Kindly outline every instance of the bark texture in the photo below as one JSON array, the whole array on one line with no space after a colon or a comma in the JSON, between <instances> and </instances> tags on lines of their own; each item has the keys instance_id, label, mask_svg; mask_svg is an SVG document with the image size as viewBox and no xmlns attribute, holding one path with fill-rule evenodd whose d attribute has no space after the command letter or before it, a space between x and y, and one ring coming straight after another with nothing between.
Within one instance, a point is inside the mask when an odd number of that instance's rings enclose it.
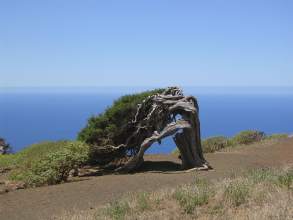
<instances>
[{"instance_id":1,"label":"bark texture","mask_svg":"<svg viewBox=\"0 0 293 220\"><path fill-rule=\"evenodd\" d=\"M95 155L107 165L105 167L122 172L131 172L138 168L143 162L143 157L145 152L152 144L156 142L160 143L162 139L169 136L173 136L173 139L177 146L180 152L182 163L182 169L189 169L193 168L204 169L210 169L208 162L204 159L202 151L200 131L199 110L197 100L192 96L184 96L183 91L177 87L169 87L164 92L150 96L137 106L137 111L134 118L125 127L124 132L125 142L117 146L95 146Z\"/></svg>"}]
</instances>

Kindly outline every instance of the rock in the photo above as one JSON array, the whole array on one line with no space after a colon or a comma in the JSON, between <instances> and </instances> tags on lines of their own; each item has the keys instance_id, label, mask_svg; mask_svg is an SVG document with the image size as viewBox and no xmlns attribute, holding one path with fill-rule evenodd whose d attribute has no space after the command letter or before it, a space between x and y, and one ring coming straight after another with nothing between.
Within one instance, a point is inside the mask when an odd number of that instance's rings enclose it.
<instances>
[{"instance_id":1,"label":"rock","mask_svg":"<svg viewBox=\"0 0 293 220\"><path fill-rule=\"evenodd\" d=\"M9 144L4 141L6 140L0 137L0 155L4 155L5 154L10 153L11 148Z\"/></svg>"},{"instance_id":2,"label":"rock","mask_svg":"<svg viewBox=\"0 0 293 220\"><path fill-rule=\"evenodd\" d=\"M2 188L4 189L0 189L0 195L3 194L8 193L10 191L6 188Z\"/></svg>"},{"instance_id":3,"label":"rock","mask_svg":"<svg viewBox=\"0 0 293 220\"><path fill-rule=\"evenodd\" d=\"M10 171L12 169L8 168L0 168L0 174L6 173Z\"/></svg>"},{"instance_id":4,"label":"rock","mask_svg":"<svg viewBox=\"0 0 293 220\"><path fill-rule=\"evenodd\" d=\"M5 146L0 146L0 155L2 155L6 154Z\"/></svg>"},{"instance_id":5,"label":"rock","mask_svg":"<svg viewBox=\"0 0 293 220\"><path fill-rule=\"evenodd\" d=\"M105 171L100 169L99 167L84 167L80 169L79 168L78 176L80 177L93 176L97 176L102 175Z\"/></svg>"},{"instance_id":6,"label":"rock","mask_svg":"<svg viewBox=\"0 0 293 220\"><path fill-rule=\"evenodd\" d=\"M24 182L16 181L5 181L5 186L7 190L12 191L20 189L24 189L25 188L25 184Z\"/></svg>"},{"instance_id":7,"label":"rock","mask_svg":"<svg viewBox=\"0 0 293 220\"><path fill-rule=\"evenodd\" d=\"M69 177L74 177L78 176L79 172L78 167L74 167L74 169L70 170L69 175Z\"/></svg>"}]
</instances>

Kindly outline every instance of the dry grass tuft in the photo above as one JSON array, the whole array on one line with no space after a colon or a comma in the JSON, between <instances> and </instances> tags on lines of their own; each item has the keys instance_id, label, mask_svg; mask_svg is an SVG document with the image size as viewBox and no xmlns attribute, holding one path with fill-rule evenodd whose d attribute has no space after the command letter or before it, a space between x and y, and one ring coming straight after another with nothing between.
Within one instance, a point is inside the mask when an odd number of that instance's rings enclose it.
<instances>
[{"instance_id":1,"label":"dry grass tuft","mask_svg":"<svg viewBox=\"0 0 293 220\"><path fill-rule=\"evenodd\" d=\"M74 219L78 220L85 219L179 219L237 219L242 220L253 219L262 220L273 219L286 220L293 219L293 175L292 168L282 169L283 170L263 169L256 169L247 171L240 177L235 176L215 182L208 182L198 178L195 183L174 188L168 188L155 192L148 193L142 192L126 195L120 199L108 204L104 207L100 207L90 212L65 214L55 219L60 219L65 220Z\"/></svg>"}]
</instances>

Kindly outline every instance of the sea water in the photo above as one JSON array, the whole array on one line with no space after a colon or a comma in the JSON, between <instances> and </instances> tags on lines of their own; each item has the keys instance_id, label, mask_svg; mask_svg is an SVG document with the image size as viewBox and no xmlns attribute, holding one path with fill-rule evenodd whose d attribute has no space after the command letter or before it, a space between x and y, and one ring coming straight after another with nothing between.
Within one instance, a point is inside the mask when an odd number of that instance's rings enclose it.
<instances>
[{"instance_id":1,"label":"sea water","mask_svg":"<svg viewBox=\"0 0 293 220\"><path fill-rule=\"evenodd\" d=\"M72 140L76 139L78 132L86 125L88 117L101 113L114 102L113 101L123 95L123 91L119 92L101 92L97 91L89 92L66 92L62 91L48 92L24 92L20 91L12 92L0 92L0 136L6 139L13 148L14 151L18 151L27 146L43 141L67 140L68 139ZM220 135L231 136L242 130L252 129L261 130L268 134L275 133L293 133L293 95L290 93L276 93L278 94L267 93L263 94L259 93L238 94L232 93L198 93L192 90L188 90L190 94L195 95L198 100L200 108L200 115L202 138ZM169 153L176 147L171 138L167 138L160 146L156 144L149 149L147 153Z\"/></svg>"}]
</instances>

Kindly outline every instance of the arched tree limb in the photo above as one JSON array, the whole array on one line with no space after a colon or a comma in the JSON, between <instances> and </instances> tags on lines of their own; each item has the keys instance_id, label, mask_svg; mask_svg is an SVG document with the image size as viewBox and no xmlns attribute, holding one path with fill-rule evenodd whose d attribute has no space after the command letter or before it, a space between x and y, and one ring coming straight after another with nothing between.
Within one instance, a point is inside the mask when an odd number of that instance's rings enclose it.
<instances>
[{"instance_id":1,"label":"arched tree limb","mask_svg":"<svg viewBox=\"0 0 293 220\"><path fill-rule=\"evenodd\" d=\"M202 152L200 132L199 110L197 100L192 96L184 96L182 90L177 87L169 87L162 93L150 96L137 106L137 111L132 121L126 126L125 133L125 143L122 143L118 146L97 146L96 151L97 155L108 163L115 161L116 164L115 171L129 172L138 168L143 162L143 157L146 150L155 142L160 142L164 137L172 136L180 152L182 161L182 169L189 169L193 168L204 169L211 168L204 158Z\"/></svg>"}]
</instances>

